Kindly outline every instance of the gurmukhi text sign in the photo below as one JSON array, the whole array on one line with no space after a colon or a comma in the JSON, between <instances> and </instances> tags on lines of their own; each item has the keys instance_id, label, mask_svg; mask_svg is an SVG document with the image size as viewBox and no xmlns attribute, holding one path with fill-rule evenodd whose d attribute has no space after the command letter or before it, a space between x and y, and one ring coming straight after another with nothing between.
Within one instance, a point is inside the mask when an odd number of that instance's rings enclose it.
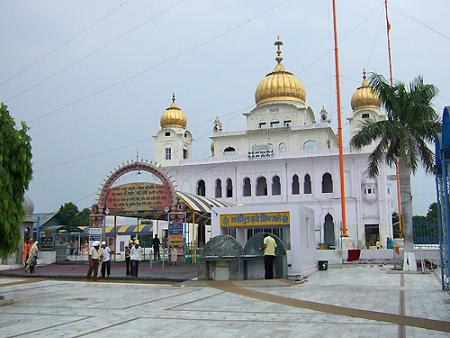
<instances>
[{"instance_id":1,"label":"gurmukhi text sign","mask_svg":"<svg viewBox=\"0 0 450 338\"><path fill-rule=\"evenodd\" d=\"M288 226L290 223L290 213L287 211L283 212L278 212L256 213L234 214L220 214L220 223L221 227L253 227L276 226Z\"/></svg>"},{"instance_id":2,"label":"gurmukhi text sign","mask_svg":"<svg viewBox=\"0 0 450 338\"><path fill-rule=\"evenodd\" d=\"M106 206L112 213L117 212L138 212L156 210L162 210L170 206L170 194L168 188L160 184L140 182L138 183L130 183L114 187L109 190L106 200Z\"/></svg>"}]
</instances>

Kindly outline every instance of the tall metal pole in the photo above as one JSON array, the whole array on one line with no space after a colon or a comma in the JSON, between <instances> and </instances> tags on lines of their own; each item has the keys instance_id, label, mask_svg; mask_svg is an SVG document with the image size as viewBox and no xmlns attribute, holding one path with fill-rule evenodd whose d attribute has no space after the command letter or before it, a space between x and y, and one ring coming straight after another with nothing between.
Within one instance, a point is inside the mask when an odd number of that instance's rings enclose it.
<instances>
[{"instance_id":1,"label":"tall metal pole","mask_svg":"<svg viewBox=\"0 0 450 338\"><path fill-rule=\"evenodd\" d=\"M336 2L337 1L333 0L333 20L334 30L335 58L336 80L337 111L338 119L338 141L339 157L340 179L341 206L342 218L342 236L347 238L346 216L345 193L344 166L343 150L342 141L342 128L341 113L340 90L339 68L338 45L337 31L336 14Z\"/></svg>"},{"instance_id":2,"label":"tall metal pole","mask_svg":"<svg viewBox=\"0 0 450 338\"><path fill-rule=\"evenodd\" d=\"M396 168L396 175L397 197L398 210L399 228L399 238L403 238L403 225L402 218L401 199L400 188L399 167L399 163L397 158L395 162ZM393 78L392 61L391 54L390 31L391 28L388 15L388 0L385 0L385 10L386 24L387 38L388 50L389 70L390 82L391 88L393 85Z\"/></svg>"}]
</instances>

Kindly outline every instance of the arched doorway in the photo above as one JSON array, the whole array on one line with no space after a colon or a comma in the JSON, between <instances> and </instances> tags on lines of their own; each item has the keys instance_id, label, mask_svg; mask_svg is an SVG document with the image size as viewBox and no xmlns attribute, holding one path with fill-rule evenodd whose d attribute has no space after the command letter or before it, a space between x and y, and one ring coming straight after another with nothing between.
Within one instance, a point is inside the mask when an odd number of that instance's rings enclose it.
<instances>
[{"instance_id":1,"label":"arched doorway","mask_svg":"<svg viewBox=\"0 0 450 338\"><path fill-rule=\"evenodd\" d=\"M328 213L325 217L324 222L324 242L327 247L331 247L335 246L335 242L334 225L333 217Z\"/></svg>"}]
</instances>

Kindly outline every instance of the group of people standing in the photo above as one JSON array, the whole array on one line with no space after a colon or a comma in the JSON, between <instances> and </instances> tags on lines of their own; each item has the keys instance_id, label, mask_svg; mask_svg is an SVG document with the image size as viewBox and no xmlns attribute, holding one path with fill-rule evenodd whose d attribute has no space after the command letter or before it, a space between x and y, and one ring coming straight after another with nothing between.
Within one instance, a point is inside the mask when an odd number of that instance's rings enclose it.
<instances>
[{"instance_id":1,"label":"group of people standing","mask_svg":"<svg viewBox=\"0 0 450 338\"><path fill-rule=\"evenodd\" d=\"M24 267L25 271L30 272L30 274L34 273L36 265L37 265L38 254L39 250L38 245L39 244L37 240L33 241L32 239L29 239L25 241L23 248L23 257Z\"/></svg>"},{"instance_id":2,"label":"group of people standing","mask_svg":"<svg viewBox=\"0 0 450 338\"><path fill-rule=\"evenodd\" d=\"M125 253L126 271L126 275L130 275L137 278L138 276L139 268L139 264L141 260L141 249L139 240L130 240L128 245L125 246Z\"/></svg>"},{"instance_id":3,"label":"group of people standing","mask_svg":"<svg viewBox=\"0 0 450 338\"><path fill-rule=\"evenodd\" d=\"M99 241L94 241L88 253L89 261L89 269L87 274L87 278L96 281L100 264L101 264L101 274L102 278L110 277L111 267L111 251L104 240L101 244L101 247ZM137 278L139 273L139 265L142 258L142 249L139 240L130 240L128 244L124 247L125 255L126 275ZM160 251L161 242L156 234L152 240L153 254L154 260L161 260ZM163 239L163 246L168 241Z\"/></svg>"},{"instance_id":4,"label":"group of people standing","mask_svg":"<svg viewBox=\"0 0 450 338\"><path fill-rule=\"evenodd\" d=\"M88 255L89 263L89 267L87 275L87 280L91 279L96 281L98 277L98 268L101 263L101 274L102 278L110 277L111 271L111 251L104 240L102 243L100 248L100 241L94 241L91 248L90 247Z\"/></svg>"}]
</instances>

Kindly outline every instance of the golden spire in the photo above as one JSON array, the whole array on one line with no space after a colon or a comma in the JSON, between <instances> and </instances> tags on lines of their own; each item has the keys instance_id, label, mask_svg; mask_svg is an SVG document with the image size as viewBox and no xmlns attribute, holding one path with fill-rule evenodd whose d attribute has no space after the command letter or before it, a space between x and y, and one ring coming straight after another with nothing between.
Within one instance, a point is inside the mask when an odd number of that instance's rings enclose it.
<instances>
[{"instance_id":1,"label":"golden spire","mask_svg":"<svg viewBox=\"0 0 450 338\"><path fill-rule=\"evenodd\" d=\"M378 94L374 92L370 86L368 81L366 77L366 72L367 71L363 70L363 80L361 86L357 88L357 89L352 96L351 100L351 104L353 111L364 108L380 108L381 104Z\"/></svg>"},{"instance_id":2,"label":"golden spire","mask_svg":"<svg viewBox=\"0 0 450 338\"><path fill-rule=\"evenodd\" d=\"M255 97L256 104L258 104L276 101L294 101L304 103L306 98L306 93L303 85L294 75L294 74L285 69L284 65L282 63L283 58L281 55L281 47L283 43L277 35L277 39L274 44L277 48L276 53L277 55L275 59L278 62L272 72L268 73L264 79L259 84L256 90Z\"/></svg>"},{"instance_id":3,"label":"golden spire","mask_svg":"<svg viewBox=\"0 0 450 338\"><path fill-rule=\"evenodd\" d=\"M278 63L282 63L280 62L284 59L283 58L281 55L281 47L283 44L283 43L280 39L278 34L277 37L277 42L276 40L274 44L277 48L277 52L276 50L277 56L275 59Z\"/></svg>"},{"instance_id":4,"label":"golden spire","mask_svg":"<svg viewBox=\"0 0 450 338\"><path fill-rule=\"evenodd\" d=\"M162 128L174 127L181 128L185 128L187 123L186 117L184 113L176 104L175 92L172 96L172 102L168 108L163 113L160 120L160 124Z\"/></svg>"}]
</instances>

